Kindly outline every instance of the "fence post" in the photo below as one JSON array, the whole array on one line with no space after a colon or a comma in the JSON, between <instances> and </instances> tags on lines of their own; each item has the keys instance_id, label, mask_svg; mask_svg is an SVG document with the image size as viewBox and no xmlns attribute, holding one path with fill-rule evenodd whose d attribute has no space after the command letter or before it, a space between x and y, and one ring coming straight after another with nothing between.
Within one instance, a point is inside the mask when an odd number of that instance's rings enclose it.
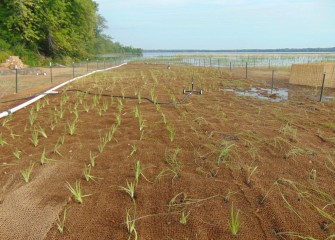
<instances>
[{"instance_id":1,"label":"fence post","mask_svg":"<svg viewBox=\"0 0 335 240\"><path fill-rule=\"evenodd\" d=\"M323 74L323 78L322 85L320 95L320 103L322 100L323 93L325 80L326 74L326 73Z\"/></svg>"},{"instance_id":2,"label":"fence post","mask_svg":"<svg viewBox=\"0 0 335 240\"><path fill-rule=\"evenodd\" d=\"M269 64L268 68L270 69L271 64L271 60L269 58Z\"/></svg>"},{"instance_id":3,"label":"fence post","mask_svg":"<svg viewBox=\"0 0 335 240\"><path fill-rule=\"evenodd\" d=\"M88 72L88 57L86 60L87 64L86 62L87 68L87 74Z\"/></svg>"},{"instance_id":4,"label":"fence post","mask_svg":"<svg viewBox=\"0 0 335 240\"><path fill-rule=\"evenodd\" d=\"M272 77L271 90L271 95L273 91L274 81L274 70L272 70Z\"/></svg>"},{"instance_id":5,"label":"fence post","mask_svg":"<svg viewBox=\"0 0 335 240\"><path fill-rule=\"evenodd\" d=\"M18 93L18 69L17 65L15 65L16 77L16 93Z\"/></svg>"},{"instance_id":6,"label":"fence post","mask_svg":"<svg viewBox=\"0 0 335 240\"><path fill-rule=\"evenodd\" d=\"M50 72L51 84L53 82L52 75L52 62L49 63L50 68Z\"/></svg>"},{"instance_id":7,"label":"fence post","mask_svg":"<svg viewBox=\"0 0 335 240\"><path fill-rule=\"evenodd\" d=\"M248 63L246 61L246 80L248 77Z\"/></svg>"},{"instance_id":8,"label":"fence post","mask_svg":"<svg viewBox=\"0 0 335 240\"><path fill-rule=\"evenodd\" d=\"M230 61L230 73L232 69L232 65Z\"/></svg>"},{"instance_id":9,"label":"fence post","mask_svg":"<svg viewBox=\"0 0 335 240\"><path fill-rule=\"evenodd\" d=\"M75 76L75 71L74 66L74 62L72 63L73 73L73 79Z\"/></svg>"}]
</instances>

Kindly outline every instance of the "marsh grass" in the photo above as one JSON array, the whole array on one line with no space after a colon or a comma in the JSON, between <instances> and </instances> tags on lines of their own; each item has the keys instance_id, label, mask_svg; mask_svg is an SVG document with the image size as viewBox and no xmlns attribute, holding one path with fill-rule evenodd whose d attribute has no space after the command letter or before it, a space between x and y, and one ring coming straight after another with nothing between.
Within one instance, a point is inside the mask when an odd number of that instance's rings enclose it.
<instances>
[{"instance_id":1,"label":"marsh grass","mask_svg":"<svg viewBox=\"0 0 335 240\"><path fill-rule=\"evenodd\" d=\"M31 162L30 161L30 165L23 171L21 173L25 182L28 183L30 179L31 174L35 163Z\"/></svg>"},{"instance_id":2,"label":"marsh grass","mask_svg":"<svg viewBox=\"0 0 335 240\"><path fill-rule=\"evenodd\" d=\"M131 198L134 202L136 198L135 190L136 186L136 182L131 182L129 183L127 179L127 185L126 187L120 186L119 185L119 190L126 192Z\"/></svg>"},{"instance_id":3,"label":"marsh grass","mask_svg":"<svg viewBox=\"0 0 335 240\"><path fill-rule=\"evenodd\" d=\"M61 233L63 233L65 228L65 223L67 216L67 212L68 208L65 208L64 210L62 219L60 219L59 215L58 218L56 225L57 223L57 230Z\"/></svg>"},{"instance_id":4,"label":"marsh grass","mask_svg":"<svg viewBox=\"0 0 335 240\"><path fill-rule=\"evenodd\" d=\"M238 235L237 234L239 230L241 225L239 217L239 212L240 212L238 209L235 215L233 204L232 203L231 210L231 220L229 222L230 229L232 234L234 235Z\"/></svg>"},{"instance_id":5,"label":"marsh grass","mask_svg":"<svg viewBox=\"0 0 335 240\"><path fill-rule=\"evenodd\" d=\"M217 165L220 165L222 163L226 163L232 159L232 151L236 146L235 144L231 144L224 142L221 143L221 148L218 155L217 160Z\"/></svg>"},{"instance_id":6,"label":"marsh grass","mask_svg":"<svg viewBox=\"0 0 335 240\"><path fill-rule=\"evenodd\" d=\"M83 198L91 195L92 194L83 195L82 192L81 185L80 181L76 180L75 185L74 187L71 186L69 182L65 182L67 183L67 187L68 189L73 195L76 201L81 204L83 202Z\"/></svg>"},{"instance_id":7,"label":"marsh grass","mask_svg":"<svg viewBox=\"0 0 335 240\"><path fill-rule=\"evenodd\" d=\"M8 144L6 140L4 138L1 132L0 134L0 146L3 146Z\"/></svg>"}]
</instances>

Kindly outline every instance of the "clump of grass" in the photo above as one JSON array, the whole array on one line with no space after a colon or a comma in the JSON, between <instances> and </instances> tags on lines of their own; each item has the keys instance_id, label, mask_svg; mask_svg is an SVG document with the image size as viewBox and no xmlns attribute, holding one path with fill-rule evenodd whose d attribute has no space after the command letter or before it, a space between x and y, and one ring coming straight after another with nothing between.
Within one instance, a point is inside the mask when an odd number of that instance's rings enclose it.
<instances>
[{"instance_id":1,"label":"clump of grass","mask_svg":"<svg viewBox=\"0 0 335 240\"><path fill-rule=\"evenodd\" d=\"M296 141L297 139L297 129L292 126L291 124L287 123L281 127L280 132L284 134L285 135L289 136L292 139L290 140Z\"/></svg>"},{"instance_id":2,"label":"clump of grass","mask_svg":"<svg viewBox=\"0 0 335 240\"><path fill-rule=\"evenodd\" d=\"M21 154L22 152L16 148L13 152L13 155L18 159L22 158L21 157Z\"/></svg>"},{"instance_id":3,"label":"clump of grass","mask_svg":"<svg viewBox=\"0 0 335 240\"><path fill-rule=\"evenodd\" d=\"M127 229L127 230L129 234L129 236L128 240L131 240L132 236L134 240L136 240L138 239L138 235L135 227L135 216L130 214L131 209L127 209L126 212L126 223L125 221Z\"/></svg>"},{"instance_id":4,"label":"clump of grass","mask_svg":"<svg viewBox=\"0 0 335 240\"><path fill-rule=\"evenodd\" d=\"M8 144L4 138L3 137L2 133L0 133L0 145L3 146L7 144Z\"/></svg>"},{"instance_id":5,"label":"clump of grass","mask_svg":"<svg viewBox=\"0 0 335 240\"><path fill-rule=\"evenodd\" d=\"M71 136L74 135L77 125L77 119L76 119L71 123L68 122L69 133Z\"/></svg>"},{"instance_id":6,"label":"clump of grass","mask_svg":"<svg viewBox=\"0 0 335 240\"><path fill-rule=\"evenodd\" d=\"M66 218L67 216L67 212L68 208L65 208L63 215L63 217L61 220L58 215L57 228L57 230L61 233L65 232L64 231Z\"/></svg>"},{"instance_id":7,"label":"clump of grass","mask_svg":"<svg viewBox=\"0 0 335 240\"><path fill-rule=\"evenodd\" d=\"M186 211L182 211L179 221L181 224L186 225L189 217L190 215L190 211L186 213L184 212Z\"/></svg>"},{"instance_id":8,"label":"clump of grass","mask_svg":"<svg viewBox=\"0 0 335 240\"><path fill-rule=\"evenodd\" d=\"M35 127L32 133L32 138L30 139L34 146L36 147L38 144L39 140L38 139L39 133L36 129Z\"/></svg>"},{"instance_id":9,"label":"clump of grass","mask_svg":"<svg viewBox=\"0 0 335 240\"><path fill-rule=\"evenodd\" d=\"M25 182L28 183L30 179L31 174L34 166L34 163L32 162L30 162L30 165L23 171L21 173Z\"/></svg>"},{"instance_id":10,"label":"clump of grass","mask_svg":"<svg viewBox=\"0 0 335 240\"><path fill-rule=\"evenodd\" d=\"M73 188L70 184L70 183L67 182L67 187L69 190L73 195L76 201L81 204L83 202L83 198L91 195L92 194L84 195L82 193L80 181L76 180L75 185Z\"/></svg>"},{"instance_id":11,"label":"clump of grass","mask_svg":"<svg viewBox=\"0 0 335 240\"><path fill-rule=\"evenodd\" d=\"M171 125L168 124L167 127L166 127L169 133L169 138L171 142L174 140L175 136L175 128Z\"/></svg>"},{"instance_id":12,"label":"clump of grass","mask_svg":"<svg viewBox=\"0 0 335 240\"><path fill-rule=\"evenodd\" d=\"M232 234L234 235L238 235L237 234L240 228L239 211L238 209L235 215L233 204L231 208L231 209L231 220L229 222L230 229Z\"/></svg>"},{"instance_id":13,"label":"clump of grass","mask_svg":"<svg viewBox=\"0 0 335 240\"><path fill-rule=\"evenodd\" d=\"M133 201L135 201L136 197L135 190L136 184L135 182L131 182L129 183L127 179L127 185L126 187L120 186L119 185L119 190L124 191L130 196Z\"/></svg>"},{"instance_id":14,"label":"clump of grass","mask_svg":"<svg viewBox=\"0 0 335 240\"><path fill-rule=\"evenodd\" d=\"M97 155L93 155L91 151L90 152L90 165L93 167L95 167L95 160L97 157Z\"/></svg>"},{"instance_id":15,"label":"clump of grass","mask_svg":"<svg viewBox=\"0 0 335 240\"><path fill-rule=\"evenodd\" d=\"M233 144L229 144L224 142L224 143L221 144L221 148L219 154L217 158L217 165L220 165L221 163L225 163L229 161L232 157L232 152L231 154L232 149L237 145Z\"/></svg>"},{"instance_id":16,"label":"clump of grass","mask_svg":"<svg viewBox=\"0 0 335 240\"><path fill-rule=\"evenodd\" d=\"M91 180L96 181L93 179L97 178L92 175L91 174L91 165L86 166L85 164L85 167L83 171L84 177L86 181L90 181Z\"/></svg>"},{"instance_id":17,"label":"clump of grass","mask_svg":"<svg viewBox=\"0 0 335 240\"><path fill-rule=\"evenodd\" d=\"M43 165L49 162L53 162L57 161L46 157L45 148L44 146L44 149L42 153L40 161L41 165Z\"/></svg>"},{"instance_id":18,"label":"clump of grass","mask_svg":"<svg viewBox=\"0 0 335 240\"><path fill-rule=\"evenodd\" d=\"M131 144L132 151L131 152L129 156L127 157L130 157L134 155L137 151L137 148L135 144Z\"/></svg>"}]
</instances>

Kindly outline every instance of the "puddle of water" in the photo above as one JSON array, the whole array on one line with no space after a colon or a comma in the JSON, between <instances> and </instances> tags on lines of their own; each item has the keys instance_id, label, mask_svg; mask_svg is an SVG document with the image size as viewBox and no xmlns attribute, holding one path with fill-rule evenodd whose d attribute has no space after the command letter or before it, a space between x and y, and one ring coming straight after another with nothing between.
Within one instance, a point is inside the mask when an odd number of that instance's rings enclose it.
<instances>
[{"instance_id":1,"label":"puddle of water","mask_svg":"<svg viewBox=\"0 0 335 240\"><path fill-rule=\"evenodd\" d=\"M249 90L244 91L240 91L232 89L219 89L222 91L227 92L231 92L235 93L236 96L248 96L271 101L275 102L279 102L288 100L288 89L273 89L271 92L271 89L267 88L256 88L254 87Z\"/></svg>"}]
</instances>

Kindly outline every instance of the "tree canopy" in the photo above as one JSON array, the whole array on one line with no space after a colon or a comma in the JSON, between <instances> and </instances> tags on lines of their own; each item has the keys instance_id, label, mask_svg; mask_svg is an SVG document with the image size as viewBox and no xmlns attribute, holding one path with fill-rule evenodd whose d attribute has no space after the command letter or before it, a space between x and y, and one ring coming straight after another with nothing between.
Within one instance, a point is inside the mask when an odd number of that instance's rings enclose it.
<instances>
[{"instance_id":1,"label":"tree canopy","mask_svg":"<svg viewBox=\"0 0 335 240\"><path fill-rule=\"evenodd\" d=\"M114 42L111 37L103 33L106 26L106 21L98 12L98 4L92 0L1 0L0 5L0 51L10 51L18 55L31 55L31 59L40 55L51 58L55 58L70 57L76 59L81 59L91 57L96 54L117 53L126 53L139 54L143 51L137 48L126 47L117 42Z\"/></svg>"}]
</instances>

